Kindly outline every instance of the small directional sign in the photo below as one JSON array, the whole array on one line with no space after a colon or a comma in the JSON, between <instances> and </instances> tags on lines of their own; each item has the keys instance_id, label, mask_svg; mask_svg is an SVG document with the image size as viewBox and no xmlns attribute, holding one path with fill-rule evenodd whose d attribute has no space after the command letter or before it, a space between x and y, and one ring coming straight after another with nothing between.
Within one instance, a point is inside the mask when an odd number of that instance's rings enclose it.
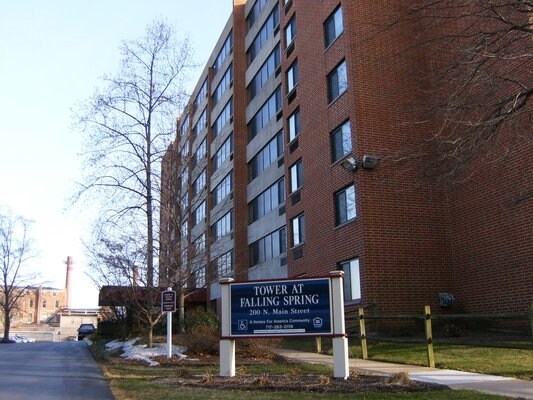
<instances>
[{"instance_id":1,"label":"small directional sign","mask_svg":"<svg viewBox=\"0 0 533 400\"><path fill-rule=\"evenodd\" d=\"M176 310L176 292L171 290L167 290L167 291L162 292L161 299L161 310L164 312L175 312Z\"/></svg>"}]
</instances>

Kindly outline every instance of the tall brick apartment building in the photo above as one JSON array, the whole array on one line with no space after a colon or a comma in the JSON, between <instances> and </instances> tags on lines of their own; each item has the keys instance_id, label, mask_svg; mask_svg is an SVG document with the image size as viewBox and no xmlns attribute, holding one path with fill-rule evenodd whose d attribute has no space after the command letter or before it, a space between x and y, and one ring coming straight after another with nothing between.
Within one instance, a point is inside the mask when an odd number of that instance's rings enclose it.
<instances>
[{"instance_id":1,"label":"tall brick apartment building","mask_svg":"<svg viewBox=\"0 0 533 400\"><path fill-rule=\"evenodd\" d=\"M188 286L207 287L214 308L220 295L218 278L229 276L242 280L320 276L337 269L345 270L345 302L372 305L382 312L419 311L425 303L439 308L439 293L452 293L459 308L468 312L525 311L533 299L533 158L530 115L522 121L526 140L506 155L504 162L474 161L467 166L461 180L429 179L424 172L426 162L412 153L407 167L394 156L428 142L440 125L437 118L428 118L417 105L431 102L431 81L416 78L430 76L435 61L427 47L416 46L418 21L386 28L402 13L400 4L392 8L389 2L325 0L234 0L234 9L197 84L186 112L178 120L177 134L164 159L162 230L161 266L163 279L171 279L177 269L191 271Z\"/></svg>"}]
</instances>

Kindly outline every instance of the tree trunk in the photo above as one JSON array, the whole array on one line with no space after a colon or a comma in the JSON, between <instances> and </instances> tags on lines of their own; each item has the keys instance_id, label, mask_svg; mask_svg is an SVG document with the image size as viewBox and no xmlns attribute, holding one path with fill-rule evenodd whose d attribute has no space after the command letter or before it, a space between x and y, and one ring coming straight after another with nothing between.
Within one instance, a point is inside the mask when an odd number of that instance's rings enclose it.
<instances>
[{"instance_id":1,"label":"tree trunk","mask_svg":"<svg viewBox=\"0 0 533 400\"><path fill-rule=\"evenodd\" d=\"M178 317L179 333L181 334L185 333L185 298L184 291L182 287L180 287L179 290L178 294L179 299L178 304Z\"/></svg>"}]
</instances>

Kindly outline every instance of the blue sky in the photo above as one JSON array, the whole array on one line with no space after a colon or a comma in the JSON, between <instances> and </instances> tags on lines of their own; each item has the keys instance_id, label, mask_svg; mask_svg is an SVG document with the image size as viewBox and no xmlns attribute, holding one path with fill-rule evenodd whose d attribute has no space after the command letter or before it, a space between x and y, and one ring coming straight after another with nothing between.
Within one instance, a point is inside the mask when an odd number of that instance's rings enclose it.
<instances>
[{"instance_id":1,"label":"blue sky","mask_svg":"<svg viewBox=\"0 0 533 400\"><path fill-rule=\"evenodd\" d=\"M98 294L87 277L81 239L88 234L90 215L75 209L64 211L80 174L81 135L72 128L72 110L77 103L88 98L97 86L102 75L116 71L120 56L118 47L123 40L135 39L143 36L146 25L155 20L162 19L175 28L180 38L189 37L195 49L194 60L204 66L231 12L233 0L40 0L0 1L0 147L0 204L7 205L15 212L35 221L32 232L38 253L31 266L49 286L62 287L65 281L65 261L67 256L73 256L75 264L73 307L96 307ZM195 84L202 67L192 74L191 84Z\"/></svg>"}]
</instances>

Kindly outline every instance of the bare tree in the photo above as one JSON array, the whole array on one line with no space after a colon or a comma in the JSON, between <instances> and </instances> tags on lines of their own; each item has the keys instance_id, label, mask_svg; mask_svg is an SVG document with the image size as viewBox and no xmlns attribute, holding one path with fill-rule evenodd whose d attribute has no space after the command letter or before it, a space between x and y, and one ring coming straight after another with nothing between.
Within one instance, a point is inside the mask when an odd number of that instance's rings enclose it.
<instances>
[{"instance_id":1,"label":"bare tree","mask_svg":"<svg viewBox=\"0 0 533 400\"><path fill-rule=\"evenodd\" d=\"M437 130L427 143L421 143L418 149L408 149L398 159L405 160L423 158L427 167L424 171L428 176L453 180L463 176L469 165L475 160L493 161L504 159L514 149L532 144L533 84L533 2L529 0L418 0L409 6L406 12L402 11L388 29L408 24L418 31L411 50L423 48L430 59L428 74L423 77L429 92L425 106L427 121L436 121ZM410 51L402 47L401 51Z\"/></svg>"},{"instance_id":2,"label":"bare tree","mask_svg":"<svg viewBox=\"0 0 533 400\"><path fill-rule=\"evenodd\" d=\"M152 343L152 335L153 329L163 315L157 305L160 294L159 290L150 290L145 279L146 274L141 273L143 268L146 264L146 249L138 248L137 239L127 236L122 236L118 234L112 239L100 236L94 240L88 250L90 257L89 266L92 271L91 278L101 290L106 288L109 292L101 292L108 297L117 318L129 319L132 324L137 321L145 324L148 328L148 342ZM158 275L153 277L157 279Z\"/></svg>"},{"instance_id":3,"label":"bare tree","mask_svg":"<svg viewBox=\"0 0 533 400\"><path fill-rule=\"evenodd\" d=\"M103 87L81 107L77 115L77 120L86 137L86 177L80 195L92 194L102 205L103 236L116 242L125 237L133 239L136 247L131 258L137 259L137 253L144 253L142 270L145 288L148 292L146 308L152 311L154 294L159 291L154 273L157 269L159 215L160 173L161 159L174 133L174 120L185 97L182 89L186 71L190 67L191 49L188 40L178 43L171 28L162 22L155 22L147 27L145 36L139 40L124 42L121 47L122 59L119 71L114 77L107 76L103 78Z\"/></svg>"},{"instance_id":4,"label":"bare tree","mask_svg":"<svg viewBox=\"0 0 533 400\"><path fill-rule=\"evenodd\" d=\"M19 301L26 293L26 289L28 289L35 278L34 274L28 273L26 269L28 260L33 257L32 241L29 235L29 231L31 222L19 216L14 215L9 211L4 211L0 210L0 271L1 275L0 288L0 303L3 319L4 332L2 342L8 342L12 318L19 306Z\"/></svg>"}]
</instances>

